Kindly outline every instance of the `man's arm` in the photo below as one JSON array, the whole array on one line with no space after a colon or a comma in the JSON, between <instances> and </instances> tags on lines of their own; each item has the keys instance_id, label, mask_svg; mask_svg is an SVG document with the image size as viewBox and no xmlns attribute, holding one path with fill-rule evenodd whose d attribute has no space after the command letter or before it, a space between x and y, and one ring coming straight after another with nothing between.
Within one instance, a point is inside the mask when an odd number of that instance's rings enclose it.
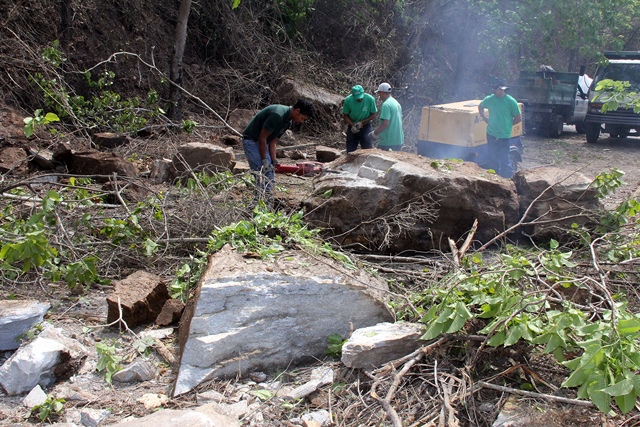
<instances>
[{"instance_id":1,"label":"man's arm","mask_svg":"<svg viewBox=\"0 0 640 427\"><path fill-rule=\"evenodd\" d=\"M272 164L276 164L276 144L279 139L280 138L276 138L270 142L268 146Z\"/></svg>"},{"instance_id":2,"label":"man's arm","mask_svg":"<svg viewBox=\"0 0 640 427\"><path fill-rule=\"evenodd\" d=\"M345 122L350 126L353 126L354 124L352 120L351 119L348 114L344 113L343 112L343 117Z\"/></svg>"},{"instance_id":3,"label":"man's arm","mask_svg":"<svg viewBox=\"0 0 640 427\"><path fill-rule=\"evenodd\" d=\"M382 122L382 124L373 132L376 136L386 130L390 123L390 120L388 119L383 119Z\"/></svg>"},{"instance_id":4,"label":"man's arm","mask_svg":"<svg viewBox=\"0 0 640 427\"><path fill-rule=\"evenodd\" d=\"M263 128L260 133L258 140L259 150L260 155L263 160L267 158L267 138L269 137L270 133L269 131ZM275 149L275 143L274 145L274 151Z\"/></svg>"},{"instance_id":5,"label":"man's arm","mask_svg":"<svg viewBox=\"0 0 640 427\"><path fill-rule=\"evenodd\" d=\"M481 103L480 105L479 103L478 108L479 114L481 118L483 121L488 123L488 120L484 114L484 108Z\"/></svg>"},{"instance_id":6,"label":"man's arm","mask_svg":"<svg viewBox=\"0 0 640 427\"><path fill-rule=\"evenodd\" d=\"M374 113L371 113L368 117L361 121L363 125L368 123L372 121L375 117L376 115L375 111Z\"/></svg>"},{"instance_id":7,"label":"man's arm","mask_svg":"<svg viewBox=\"0 0 640 427\"><path fill-rule=\"evenodd\" d=\"M518 114L520 115L514 116L513 121L513 125L515 125L522 122L522 114Z\"/></svg>"}]
</instances>

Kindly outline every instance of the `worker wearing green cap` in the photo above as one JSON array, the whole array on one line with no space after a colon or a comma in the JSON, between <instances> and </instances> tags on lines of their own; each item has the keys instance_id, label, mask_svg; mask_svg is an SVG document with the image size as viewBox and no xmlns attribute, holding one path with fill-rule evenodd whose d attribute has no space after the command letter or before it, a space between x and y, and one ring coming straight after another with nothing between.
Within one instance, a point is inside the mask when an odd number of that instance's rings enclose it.
<instances>
[{"instance_id":1,"label":"worker wearing green cap","mask_svg":"<svg viewBox=\"0 0 640 427\"><path fill-rule=\"evenodd\" d=\"M369 149L373 147L373 142L370 135L371 129L371 122L378 111L376 105L374 97L365 93L362 85L357 85L352 88L351 94L345 98L343 105L343 117L348 126L346 143L347 153L357 150L359 143L362 149Z\"/></svg>"}]
</instances>

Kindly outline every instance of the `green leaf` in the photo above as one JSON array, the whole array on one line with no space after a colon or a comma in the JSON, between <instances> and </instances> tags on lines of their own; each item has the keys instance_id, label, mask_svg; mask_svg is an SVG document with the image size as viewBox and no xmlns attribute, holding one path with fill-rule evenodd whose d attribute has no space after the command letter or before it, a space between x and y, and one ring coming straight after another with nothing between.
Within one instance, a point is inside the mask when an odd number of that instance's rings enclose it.
<instances>
[{"instance_id":1,"label":"green leaf","mask_svg":"<svg viewBox=\"0 0 640 427\"><path fill-rule=\"evenodd\" d=\"M617 328L621 335L628 335L633 334L640 330L640 323L637 319L633 318L633 319L622 320L618 323Z\"/></svg>"},{"instance_id":2,"label":"green leaf","mask_svg":"<svg viewBox=\"0 0 640 427\"><path fill-rule=\"evenodd\" d=\"M241 1L242 0L233 0L232 7L232 9L234 9L238 7Z\"/></svg>"},{"instance_id":3,"label":"green leaf","mask_svg":"<svg viewBox=\"0 0 640 427\"><path fill-rule=\"evenodd\" d=\"M634 384L633 380L629 378L626 378L606 388L602 391L612 396L623 396L628 394L634 389Z\"/></svg>"},{"instance_id":4,"label":"green leaf","mask_svg":"<svg viewBox=\"0 0 640 427\"><path fill-rule=\"evenodd\" d=\"M506 333L503 329L492 336L487 343L490 347L491 346L495 347L501 345L505 342L506 337Z\"/></svg>"},{"instance_id":5,"label":"green leaf","mask_svg":"<svg viewBox=\"0 0 640 427\"><path fill-rule=\"evenodd\" d=\"M270 399L274 396L274 392L269 390L255 390L250 393L263 400L265 400L265 401Z\"/></svg>"},{"instance_id":6,"label":"green leaf","mask_svg":"<svg viewBox=\"0 0 640 427\"><path fill-rule=\"evenodd\" d=\"M434 321L429 326L424 334L421 338L423 340L429 340L437 337L442 334L445 324L443 323L438 323Z\"/></svg>"},{"instance_id":7,"label":"green leaf","mask_svg":"<svg viewBox=\"0 0 640 427\"><path fill-rule=\"evenodd\" d=\"M522 327L525 325L519 324L515 325L512 325L504 343L504 346L507 347L512 345L519 341L522 336Z\"/></svg>"},{"instance_id":8,"label":"green leaf","mask_svg":"<svg viewBox=\"0 0 640 427\"><path fill-rule=\"evenodd\" d=\"M637 394L633 390L631 393L621 396L616 396L615 401L620 410L625 414L632 410L635 406L637 398Z\"/></svg>"},{"instance_id":9,"label":"green leaf","mask_svg":"<svg viewBox=\"0 0 640 427\"><path fill-rule=\"evenodd\" d=\"M550 242L550 248L552 249L556 249L560 246L559 245L558 241L551 239Z\"/></svg>"}]
</instances>

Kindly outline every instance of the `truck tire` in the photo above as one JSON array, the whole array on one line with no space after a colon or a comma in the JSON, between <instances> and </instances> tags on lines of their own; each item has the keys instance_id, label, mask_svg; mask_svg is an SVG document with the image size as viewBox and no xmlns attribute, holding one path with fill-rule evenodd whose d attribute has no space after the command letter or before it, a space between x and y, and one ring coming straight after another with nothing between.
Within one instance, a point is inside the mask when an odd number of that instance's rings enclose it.
<instances>
[{"instance_id":1,"label":"truck tire","mask_svg":"<svg viewBox=\"0 0 640 427\"><path fill-rule=\"evenodd\" d=\"M562 115L555 115L551 117L547 133L547 136L551 138L557 138L561 136L563 131L563 123L564 123Z\"/></svg>"},{"instance_id":2,"label":"truck tire","mask_svg":"<svg viewBox=\"0 0 640 427\"><path fill-rule=\"evenodd\" d=\"M598 141L600 133L601 128L601 124L599 123L586 123L586 139L587 143L595 143Z\"/></svg>"},{"instance_id":3,"label":"truck tire","mask_svg":"<svg viewBox=\"0 0 640 427\"><path fill-rule=\"evenodd\" d=\"M584 122L580 122L575 124L576 132L579 134L585 134L586 132L586 126Z\"/></svg>"}]
</instances>

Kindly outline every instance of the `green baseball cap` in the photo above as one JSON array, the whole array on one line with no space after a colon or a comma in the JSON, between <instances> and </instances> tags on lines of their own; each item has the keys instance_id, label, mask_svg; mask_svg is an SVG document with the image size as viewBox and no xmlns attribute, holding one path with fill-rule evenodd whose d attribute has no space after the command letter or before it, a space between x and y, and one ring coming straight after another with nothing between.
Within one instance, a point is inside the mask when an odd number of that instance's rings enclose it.
<instances>
[{"instance_id":1,"label":"green baseball cap","mask_svg":"<svg viewBox=\"0 0 640 427\"><path fill-rule=\"evenodd\" d=\"M352 88L352 94L355 99L360 99L364 98L364 90L362 86L361 85L357 85L353 87Z\"/></svg>"}]
</instances>

